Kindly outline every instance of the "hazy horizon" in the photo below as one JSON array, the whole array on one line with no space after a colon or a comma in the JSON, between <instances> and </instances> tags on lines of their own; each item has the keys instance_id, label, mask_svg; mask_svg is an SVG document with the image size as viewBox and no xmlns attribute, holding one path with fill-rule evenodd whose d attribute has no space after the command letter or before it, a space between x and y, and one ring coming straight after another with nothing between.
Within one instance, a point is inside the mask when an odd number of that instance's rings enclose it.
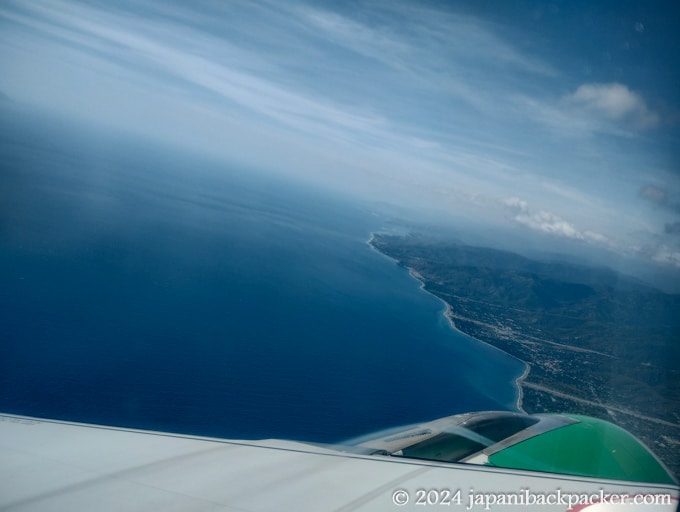
<instances>
[{"instance_id":1,"label":"hazy horizon","mask_svg":"<svg viewBox=\"0 0 680 512\"><path fill-rule=\"evenodd\" d=\"M670 1L641 6L634 2L544 4L493 2L358 2L343 6L314 1L195 3L60 1L9 2L0 7L0 90L14 101L51 113L188 149L295 181L311 183L391 210L406 221L438 223L445 227L481 226L490 242L529 247L537 252L570 254L608 265L628 273L653 274L677 283L680 270L680 184L678 164L678 40L672 21L679 11Z\"/></svg>"}]
</instances>

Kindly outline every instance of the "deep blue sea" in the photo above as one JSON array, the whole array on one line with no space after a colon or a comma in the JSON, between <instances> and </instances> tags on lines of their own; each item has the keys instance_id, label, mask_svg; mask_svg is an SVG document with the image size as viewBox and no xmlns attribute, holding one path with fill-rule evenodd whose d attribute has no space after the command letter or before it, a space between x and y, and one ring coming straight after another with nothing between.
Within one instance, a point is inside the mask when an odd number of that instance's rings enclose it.
<instances>
[{"instance_id":1,"label":"deep blue sea","mask_svg":"<svg viewBox=\"0 0 680 512\"><path fill-rule=\"evenodd\" d=\"M404 269L366 245L371 232L382 228L383 220L367 206L234 164L229 165L135 139L12 111L1 116L0 174L0 411L88 422L233 438L282 438L330 442L402 424L424 421L465 411L514 408L517 391L513 381L525 369L518 361L451 329L442 315L443 303L425 292Z\"/></svg>"}]
</instances>

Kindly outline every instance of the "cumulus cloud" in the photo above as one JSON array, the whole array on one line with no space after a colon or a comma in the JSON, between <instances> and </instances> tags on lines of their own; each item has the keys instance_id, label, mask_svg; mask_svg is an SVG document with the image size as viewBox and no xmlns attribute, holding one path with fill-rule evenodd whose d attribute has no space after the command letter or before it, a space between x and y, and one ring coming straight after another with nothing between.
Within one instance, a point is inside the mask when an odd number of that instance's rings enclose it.
<instances>
[{"instance_id":1,"label":"cumulus cloud","mask_svg":"<svg viewBox=\"0 0 680 512\"><path fill-rule=\"evenodd\" d=\"M608 243L608 238L601 234L590 230L580 231L572 224L554 213L543 210L533 212L526 201L516 197L511 197L502 200L502 204L513 214L512 219L516 222L531 229L548 234L578 240L588 241L605 244Z\"/></svg>"},{"instance_id":2,"label":"cumulus cloud","mask_svg":"<svg viewBox=\"0 0 680 512\"><path fill-rule=\"evenodd\" d=\"M659 125L659 116L648 108L644 99L638 94L632 91L625 85L617 83L602 84L598 83L580 85L576 91L566 97L566 103L578 107L586 111L611 121L628 123L639 129L650 129Z\"/></svg>"},{"instance_id":3,"label":"cumulus cloud","mask_svg":"<svg viewBox=\"0 0 680 512\"><path fill-rule=\"evenodd\" d=\"M576 239L583 239L584 237L573 225L553 213L542 210L534 213L527 212L520 214L515 217L516 221L529 227L536 230L555 235Z\"/></svg>"}]
</instances>

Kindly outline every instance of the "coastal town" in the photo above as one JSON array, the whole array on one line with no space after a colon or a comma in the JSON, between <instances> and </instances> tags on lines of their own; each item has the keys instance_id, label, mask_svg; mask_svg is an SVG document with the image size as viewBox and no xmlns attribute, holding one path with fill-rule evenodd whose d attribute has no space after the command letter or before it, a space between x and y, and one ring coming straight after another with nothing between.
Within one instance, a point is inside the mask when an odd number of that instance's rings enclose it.
<instances>
[{"instance_id":1,"label":"coastal town","mask_svg":"<svg viewBox=\"0 0 680 512\"><path fill-rule=\"evenodd\" d=\"M680 470L677 454L680 446L680 395L676 389L680 373L671 361L678 361L672 341L678 327L673 315L680 299L630 282L619 283L617 297L612 299L612 274L563 264L543 264L507 252L432 241L424 237L374 234L369 242L372 247L393 259L423 283L424 289L446 302L446 314L455 329L495 347L526 363L528 371L519 379L520 409L528 413L567 412L599 417L623 427L641 440L678 476Z\"/></svg>"}]
</instances>

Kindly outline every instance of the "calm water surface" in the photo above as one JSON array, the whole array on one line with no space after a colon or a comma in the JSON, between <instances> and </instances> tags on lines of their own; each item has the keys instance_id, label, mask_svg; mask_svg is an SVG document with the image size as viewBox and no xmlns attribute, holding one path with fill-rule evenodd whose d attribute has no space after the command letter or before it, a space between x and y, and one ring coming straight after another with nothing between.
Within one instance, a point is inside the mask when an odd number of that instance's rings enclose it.
<instances>
[{"instance_id":1,"label":"calm water surface","mask_svg":"<svg viewBox=\"0 0 680 512\"><path fill-rule=\"evenodd\" d=\"M45 123L38 128L31 122L5 116L2 122L0 193L0 410L14 413L235 438L275 437L331 442L388 427L473 410L513 408L517 392L513 382L524 366L501 353L451 330L442 316L443 303L419 289L419 284L394 262L366 246L371 231L381 229L381 220L362 206L270 177L108 135Z\"/></svg>"}]
</instances>

